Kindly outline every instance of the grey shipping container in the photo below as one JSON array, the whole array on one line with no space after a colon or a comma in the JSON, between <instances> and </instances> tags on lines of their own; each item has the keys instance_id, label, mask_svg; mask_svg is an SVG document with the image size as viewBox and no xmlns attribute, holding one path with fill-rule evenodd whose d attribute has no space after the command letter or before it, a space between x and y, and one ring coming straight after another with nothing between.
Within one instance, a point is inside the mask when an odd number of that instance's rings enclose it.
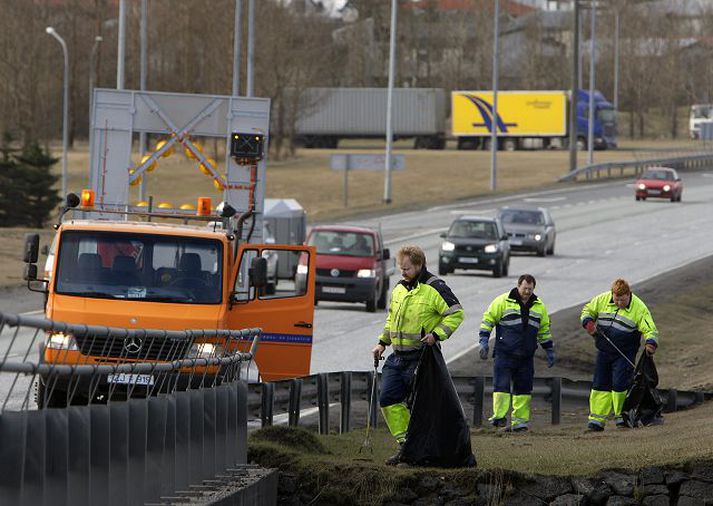
<instances>
[{"instance_id":1,"label":"grey shipping container","mask_svg":"<svg viewBox=\"0 0 713 506\"><path fill-rule=\"evenodd\" d=\"M386 134L387 90L383 88L308 88L302 96L301 105L302 113L296 124L297 139L307 147L336 148L340 139L349 138L383 138ZM415 148L441 149L445 148L445 134L447 111L447 101L444 89L420 88L396 88L393 97L393 130L395 138L415 138Z\"/></svg>"}]
</instances>

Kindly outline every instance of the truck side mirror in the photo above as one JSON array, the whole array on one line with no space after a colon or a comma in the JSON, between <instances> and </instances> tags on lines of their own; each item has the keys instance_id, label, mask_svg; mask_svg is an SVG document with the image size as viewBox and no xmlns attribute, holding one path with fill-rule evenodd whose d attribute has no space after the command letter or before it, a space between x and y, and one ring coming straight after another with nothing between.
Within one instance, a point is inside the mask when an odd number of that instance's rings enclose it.
<instances>
[{"instance_id":1,"label":"truck side mirror","mask_svg":"<svg viewBox=\"0 0 713 506\"><path fill-rule=\"evenodd\" d=\"M388 248L384 248L382 252L382 258L383 260L387 260L391 258L390 255L390 251Z\"/></svg>"},{"instance_id":2,"label":"truck side mirror","mask_svg":"<svg viewBox=\"0 0 713 506\"><path fill-rule=\"evenodd\" d=\"M37 276L38 270L37 265L32 263L27 263L24 268L23 279L26 281L32 281L37 280Z\"/></svg>"},{"instance_id":3,"label":"truck side mirror","mask_svg":"<svg viewBox=\"0 0 713 506\"><path fill-rule=\"evenodd\" d=\"M251 260L249 271L249 279L251 285L257 288L264 288L267 284L267 259L260 257L256 257Z\"/></svg>"},{"instance_id":4,"label":"truck side mirror","mask_svg":"<svg viewBox=\"0 0 713 506\"><path fill-rule=\"evenodd\" d=\"M24 250L23 261L28 264L34 264L38 261L39 245L39 234L32 233L25 235L25 245Z\"/></svg>"}]
</instances>

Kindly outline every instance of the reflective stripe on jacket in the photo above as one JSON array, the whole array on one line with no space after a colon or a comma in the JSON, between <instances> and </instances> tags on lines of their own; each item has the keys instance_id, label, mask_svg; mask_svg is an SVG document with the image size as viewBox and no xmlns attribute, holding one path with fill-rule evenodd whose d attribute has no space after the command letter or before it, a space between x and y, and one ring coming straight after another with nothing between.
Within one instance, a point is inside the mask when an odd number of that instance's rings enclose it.
<instances>
[{"instance_id":1,"label":"reflective stripe on jacket","mask_svg":"<svg viewBox=\"0 0 713 506\"><path fill-rule=\"evenodd\" d=\"M410 285L404 281L400 282L392 292L388 313L384 329L379 338L380 343L384 345L391 344L396 352L406 352L418 350L422 347L422 330L426 333L432 333L441 342L452 335L464 319L464 312L458 300L444 281L428 272L424 269L416 282Z\"/></svg>"},{"instance_id":2,"label":"reflective stripe on jacket","mask_svg":"<svg viewBox=\"0 0 713 506\"><path fill-rule=\"evenodd\" d=\"M524 307L528 309L527 321L523 321L523 308L516 288L507 293L503 294L494 299L484 314L479 333L481 338L488 338L495 327L496 333L494 354L502 353L520 356L533 356L539 343L544 349L553 347L551 338L549 317L544 303L534 294Z\"/></svg>"},{"instance_id":3,"label":"reflective stripe on jacket","mask_svg":"<svg viewBox=\"0 0 713 506\"><path fill-rule=\"evenodd\" d=\"M650 312L644 302L634 294L631 294L631 299L628 307L621 309L615 305L610 290L594 297L589 303L585 304L581 313L581 322L584 327L588 321L595 321L599 332L607 336L621 351L625 352L639 349L641 336L645 337L648 344L658 345L658 332ZM603 338L597 338L596 343L597 348L604 352L617 353L615 349Z\"/></svg>"}]
</instances>

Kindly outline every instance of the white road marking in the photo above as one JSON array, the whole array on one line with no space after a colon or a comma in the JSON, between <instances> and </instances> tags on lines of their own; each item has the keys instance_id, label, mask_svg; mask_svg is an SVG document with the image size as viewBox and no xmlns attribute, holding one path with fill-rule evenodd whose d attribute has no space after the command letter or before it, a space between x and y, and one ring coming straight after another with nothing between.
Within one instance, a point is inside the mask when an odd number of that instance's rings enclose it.
<instances>
[{"instance_id":1,"label":"white road marking","mask_svg":"<svg viewBox=\"0 0 713 506\"><path fill-rule=\"evenodd\" d=\"M555 202L565 200L568 198L564 197L552 197L548 198L544 197L532 197L530 198L524 198L523 201L536 203L537 202Z\"/></svg>"}]
</instances>

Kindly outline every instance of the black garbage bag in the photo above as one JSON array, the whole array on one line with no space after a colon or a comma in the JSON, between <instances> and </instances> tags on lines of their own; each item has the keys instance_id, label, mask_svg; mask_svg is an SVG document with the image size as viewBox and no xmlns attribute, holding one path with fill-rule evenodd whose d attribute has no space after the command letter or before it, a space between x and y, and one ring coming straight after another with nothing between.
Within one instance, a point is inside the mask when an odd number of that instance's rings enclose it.
<instances>
[{"instance_id":1,"label":"black garbage bag","mask_svg":"<svg viewBox=\"0 0 713 506\"><path fill-rule=\"evenodd\" d=\"M628 389L622 411L623 420L630 428L659 424L663 422L663 418L661 414L664 404L660 394L656 388L659 380L653 357L644 351L637 362L631 387Z\"/></svg>"},{"instance_id":2,"label":"black garbage bag","mask_svg":"<svg viewBox=\"0 0 713 506\"><path fill-rule=\"evenodd\" d=\"M401 461L414 465L441 467L467 467L476 465L476 460L471 449L470 433L467 421L457 393L440 350L438 346L425 346L420 358L413 386L413 396L410 421L405 442L401 451Z\"/></svg>"}]
</instances>

